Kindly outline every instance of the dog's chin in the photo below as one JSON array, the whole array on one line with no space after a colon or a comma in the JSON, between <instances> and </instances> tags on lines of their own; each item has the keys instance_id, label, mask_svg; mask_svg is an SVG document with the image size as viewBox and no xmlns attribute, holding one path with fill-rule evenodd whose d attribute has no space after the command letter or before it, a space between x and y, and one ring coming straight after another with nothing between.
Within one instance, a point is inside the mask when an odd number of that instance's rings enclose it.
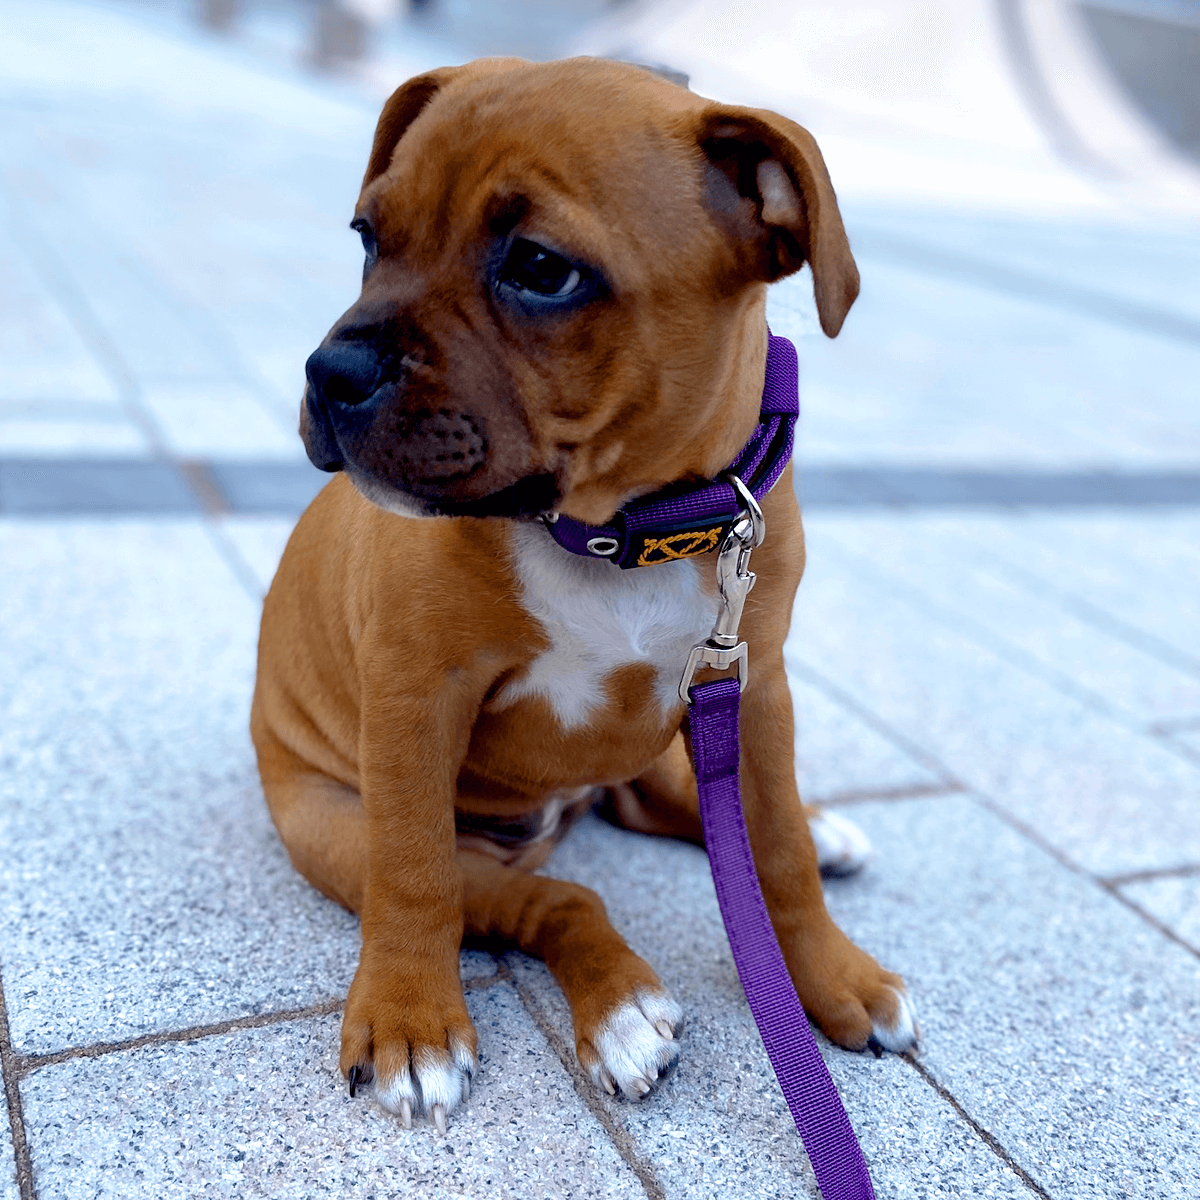
<instances>
[{"instance_id":1,"label":"dog's chin","mask_svg":"<svg viewBox=\"0 0 1200 1200\"><path fill-rule=\"evenodd\" d=\"M555 476L549 473L527 476L503 488L473 499L455 499L447 495L422 495L407 491L352 468L346 470L352 483L367 500L386 511L407 517L426 517L449 516L485 518L530 519L553 510L561 497Z\"/></svg>"}]
</instances>

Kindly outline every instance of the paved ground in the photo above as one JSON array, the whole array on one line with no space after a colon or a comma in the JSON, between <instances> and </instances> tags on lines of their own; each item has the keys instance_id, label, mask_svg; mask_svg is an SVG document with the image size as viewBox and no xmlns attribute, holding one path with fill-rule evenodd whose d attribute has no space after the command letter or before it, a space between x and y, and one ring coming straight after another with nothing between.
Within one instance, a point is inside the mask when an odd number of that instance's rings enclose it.
<instances>
[{"instance_id":1,"label":"paved ground","mask_svg":"<svg viewBox=\"0 0 1200 1200\"><path fill-rule=\"evenodd\" d=\"M49 0L0 2L0 759L0 1045L11 1137L0 1140L0 1200L166 1197L789 1197L816 1193L737 985L702 853L585 823L560 849L553 870L599 888L628 940L654 962L689 1014L683 1064L651 1100L636 1106L597 1095L573 1067L568 1017L542 966L519 956L462 958L484 1066L477 1091L444 1140L426 1126L407 1133L365 1099L349 1100L336 1069L338 1011L358 953L356 922L310 891L289 868L264 812L245 728L259 602L297 509L322 480L305 465L293 431L303 358L356 291L357 243L345 227L374 117L368 86L303 77L270 40L227 43L190 36L169 14ZM827 886L828 902L845 929L912 982L926 1033L920 1058L868 1058L824 1048L883 1197L1168 1198L1195 1196L1200 1163L1200 523L1200 228L1179 218L1151 218L1102 200L1046 212L900 207L849 188L845 203L866 286L842 339L817 338L802 281L779 287L771 320L801 342L810 561L791 642L804 790L859 820L879 849L864 875Z\"/></svg>"}]
</instances>

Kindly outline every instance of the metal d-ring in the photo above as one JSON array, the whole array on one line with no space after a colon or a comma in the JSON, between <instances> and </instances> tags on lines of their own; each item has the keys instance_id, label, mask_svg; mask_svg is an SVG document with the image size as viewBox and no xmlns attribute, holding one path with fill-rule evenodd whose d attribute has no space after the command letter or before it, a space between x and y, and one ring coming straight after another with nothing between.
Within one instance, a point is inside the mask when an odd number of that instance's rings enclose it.
<instances>
[{"instance_id":1,"label":"metal d-ring","mask_svg":"<svg viewBox=\"0 0 1200 1200\"><path fill-rule=\"evenodd\" d=\"M609 557L617 553L620 548L620 542L615 538L607 536L599 536L588 539L586 546L589 552L594 555L604 557Z\"/></svg>"},{"instance_id":2,"label":"metal d-ring","mask_svg":"<svg viewBox=\"0 0 1200 1200\"><path fill-rule=\"evenodd\" d=\"M752 546L757 548L765 538L765 520L761 508L752 492L738 476L729 472L725 477L733 488L743 508L751 523L753 535Z\"/></svg>"}]
</instances>

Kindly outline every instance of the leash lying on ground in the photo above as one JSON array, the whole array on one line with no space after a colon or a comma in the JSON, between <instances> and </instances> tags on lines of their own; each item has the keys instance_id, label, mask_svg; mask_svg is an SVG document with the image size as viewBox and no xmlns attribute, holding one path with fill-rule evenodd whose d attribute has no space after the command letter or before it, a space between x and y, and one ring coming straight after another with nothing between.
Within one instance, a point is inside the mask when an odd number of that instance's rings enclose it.
<instances>
[{"instance_id":1,"label":"leash lying on ground","mask_svg":"<svg viewBox=\"0 0 1200 1200\"><path fill-rule=\"evenodd\" d=\"M760 424L722 481L685 489L669 488L627 505L605 527L590 527L567 517L546 521L557 543L579 555L608 558L624 569L693 556L719 548L717 571L721 605L710 639L692 648L678 691L687 705L705 840L719 904L742 985L775 1073L807 1152L824 1200L873 1200L874 1194L862 1153L797 996L772 927L759 884L742 809L739 782L739 712L741 691L747 679L747 645L737 637L743 605L756 577L747 569L752 549L762 542L766 527L757 501L771 489L791 457L794 425L798 415L798 369L795 349L787 339L770 334ZM694 674L704 666L725 670L735 665L737 676L693 686Z\"/></svg>"}]
</instances>

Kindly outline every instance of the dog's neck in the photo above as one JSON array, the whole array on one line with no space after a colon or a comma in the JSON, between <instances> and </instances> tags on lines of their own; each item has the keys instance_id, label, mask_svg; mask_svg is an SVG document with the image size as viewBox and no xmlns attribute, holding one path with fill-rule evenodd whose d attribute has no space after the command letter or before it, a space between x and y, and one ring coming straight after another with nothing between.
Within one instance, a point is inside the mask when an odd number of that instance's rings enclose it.
<instances>
[{"instance_id":1,"label":"dog's neck","mask_svg":"<svg viewBox=\"0 0 1200 1200\"><path fill-rule=\"evenodd\" d=\"M767 493L791 459L795 421L799 414L797 357L794 347L786 338L769 335L760 419L747 443L719 479L677 483L624 505L605 526L593 526L563 515L548 514L543 519L555 541L565 549L587 558L605 559L621 568L648 566L697 556L717 549L744 505L729 477L735 476L758 501Z\"/></svg>"}]
</instances>

